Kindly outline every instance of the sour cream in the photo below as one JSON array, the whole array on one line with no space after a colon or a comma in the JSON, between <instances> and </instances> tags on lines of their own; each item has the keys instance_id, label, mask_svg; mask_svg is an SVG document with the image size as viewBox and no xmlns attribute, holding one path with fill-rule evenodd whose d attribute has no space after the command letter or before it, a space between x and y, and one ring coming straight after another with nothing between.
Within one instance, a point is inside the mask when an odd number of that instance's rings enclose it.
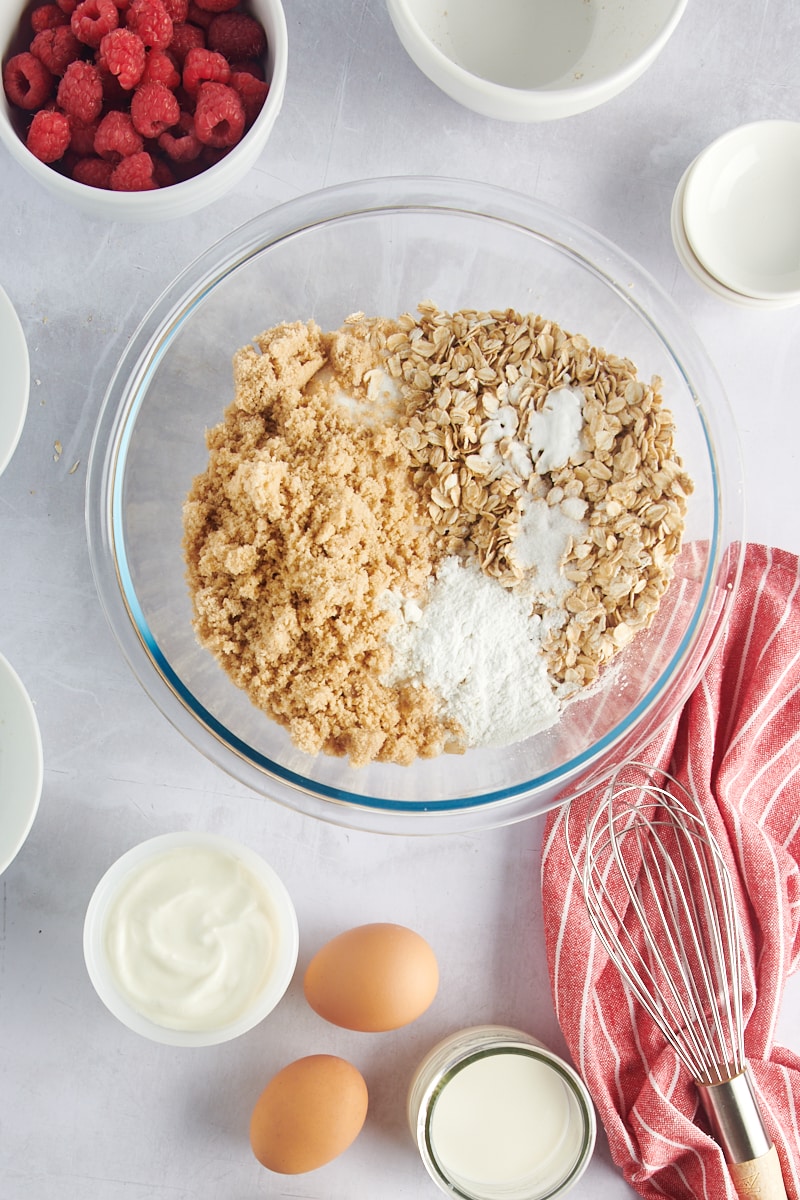
<instances>
[{"instance_id":1,"label":"sour cream","mask_svg":"<svg viewBox=\"0 0 800 1200\"><path fill-rule=\"evenodd\" d=\"M134 848L114 864L98 886L87 911L84 946L89 974L103 1002L130 1027L157 1040L189 1045L210 1044L244 1032L269 1012L285 992L297 961L297 929L295 911L282 883L266 863L244 847L209 834L166 835Z\"/></svg>"},{"instance_id":2,"label":"sour cream","mask_svg":"<svg viewBox=\"0 0 800 1200\"><path fill-rule=\"evenodd\" d=\"M106 917L106 946L109 962L119 990L138 1011L157 1023L173 1029L205 1030L226 1025L241 1016L253 1003L269 976L274 943L270 899L258 880L234 857L206 847L186 846L163 853L132 872Z\"/></svg>"}]
</instances>

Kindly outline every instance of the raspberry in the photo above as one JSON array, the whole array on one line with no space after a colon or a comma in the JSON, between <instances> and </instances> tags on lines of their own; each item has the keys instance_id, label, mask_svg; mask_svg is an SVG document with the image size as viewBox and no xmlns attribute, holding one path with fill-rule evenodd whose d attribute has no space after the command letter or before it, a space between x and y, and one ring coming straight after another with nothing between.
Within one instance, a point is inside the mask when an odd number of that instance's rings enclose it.
<instances>
[{"instance_id":1,"label":"raspberry","mask_svg":"<svg viewBox=\"0 0 800 1200\"><path fill-rule=\"evenodd\" d=\"M195 0L189 0L187 15L188 21L207 30L214 14L198 6Z\"/></svg>"},{"instance_id":2,"label":"raspberry","mask_svg":"<svg viewBox=\"0 0 800 1200\"><path fill-rule=\"evenodd\" d=\"M173 37L173 23L161 0L131 0L126 17L128 27L136 33L148 48L167 49Z\"/></svg>"},{"instance_id":3,"label":"raspberry","mask_svg":"<svg viewBox=\"0 0 800 1200\"><path fill-rule=\"evenodd\" d=\"M218 82L205 82L200 85L194 116L196 136L205 145L217 148L224 148L233 146L241 139L245 124L245 112L243 103L238 93L232 88Z\"/></svg>"},{"instance_id":4,"label":"raspberry","mask_svg":"<svg viewBox=\"0 0 800 1200\"><path fill-rule=\"evenodd\" d=\"M208 12L217 13L226 12L233 9L237 6L238 0L192 0L197 7Z\"/></svg>"},{"instance_id":5,"label":"raspberry","mask_svg":"<svg viewBox=\"0 0 800 1200\"><path fill-rule=\"evenodd\" d=\"M113 0L83 0L77 6L71 16L71 25L72 31L78 40L96 49L105 35L118 26L119 22L118 10Z\"/></svg>"},{"instance_id":6,"label":"raspberry","mask_svg":"<svg viewBox=\"0 0 800 1200\"><path fill-rule=\"evenodd\" d=\"M205 31L198 26L190 23L179 23L173 27L173 37L169 47L169 52L181 69L188 51L194 48L204 48L206 44L206 38Z\"/></svg>"},{"instance_id":7,"label":"raspberry","mask_svg":"<svg viewBox=\"0 0 800 1200\"><path fill-rule=\"evenodd\" d=\"M170 164L164 159L160 158L153 159L153 179L158 187L163 187L172 185L177 181L175 174Z\"/></svg>"},{"instance_id":8,"label":"raspberry","mask_svg":"<svg viewBox=\"0 0 800 1200\"><path fill-rule=\"evenodd\" d=\"M123 158L114 168L110 177L110 186L112 190L121 191L139 191L156 189L158 185L153 175L154 165L151 155L144 151Z\"/></svg>"},{"instance_id":9,"label":"raspberry","mask_svg":"<svg viewBox=\"0 0 800 1200\"><path fill-rule=\"evenodd\" d=\"M69 24L69 16L54 3L41 5L32 11L30 19L34 34L53 28Z\"/></svg>"},{"instance_id":10,"label":"raspberry","mask_svg":"<svg viewBox=\"0 0 800 1200\"><path fill-rule=\"evenodd\" d=\"M77 120L88 124L100 114L103 103L103 86L99 72L93 64L78 60L69 64L58 86L57 101L60 107L69 115Z\"/></svg>"},{"instance_id":11,"label":"raspberry","mask_svg":"<svg viewBox=\"0 0 800 1200\"><path fill-rule=\"evenodd\" d=\"M29 52L22 52L8 60L3 69L3 83L8 100L13 104L27 111L33 111L42 107L51 97L54 89L54 81L49 69L35 56Z\"/></svg>"},{"instance_id":12,"label":"raspberry","mask_svg":"<svg viewBox=\"0 0 800 1200\"><path fill-rule=\"evenodd\" d=\"M78 4L78 0L56 0L57 5L63 12L69 16L73 13Z\"/></svg>"},{"instance_id":13,"label":"raspberry","mask_svg":"<svg viewBox=\"0 0 800 1200\"><path fill-rule=\"evenodd\" d=\"M205 146L202 158L203 167L207 168L215 165L223 159L229 153L229 148L216 148L209 146Z\"/></svg>"},{"instance_id":14,"label":"raspberry","mask_svg":"<svg viewBox=\"0 0 800 1200\"><path fill-rule=\"evenodd\" d=\"M141 80L145 67L146 48L140 37L129 29L118 28L104 36L100 44L98 61L113 75L117 77L122 88L130 91Z\"/></svg>"},{"instance_id":15,"label":"raspberry","mask_svg":"<svg viewBox=\"0 0 800 1200\"><path fill-rule=\"evenodd\" d=\"M180 116L180 109L178 101L172 92L162 84L155 82L141 84L132 95L130 112L134 127L143 137L156 138L167 129L177 124Z\"/></svg>"},{"instance_id":16,"label":"raspberry","mask_svg":"<svg viewBox=\"0 0 800 1200\"><path fill-rule=\"evenodd\" d=\"M230 84L239 95L244 107L246 124L251 125L258 115L262 108L269 92L269 85L248 71L232 72Z\"/></svg>"},{"instance_id":17,"label":"raspberry","mask_svg":"<svg viewBox=\"0 0 800 1200\"><path fill-rule=\"evenodd\" d=\"M188 10L188 0L162 0L166 11L173 23L184 22L187 20Z\"/></svg>"},{"instance_id":18,"label":"raspberry","mask_svg":"<svg viewBox=\"0 0 800 1200\"><path fill-rule=\"evenodd\" d=\"M230 61L241 59L258 59L266 52L266 34L258 21L242 12L224 12L214 17L207 30L207 44L209 49L221 53Z\"/></svg>"},{"instance_id":19,"label":"raspberry","mask_svg":"<svg viewBox=\"0 0 800 1200\"><path fill-rule=\"evenodd\" d=\"M207 82L226 84L230 81L230 64L221 54L205 49L191 49L187 54L183 66L183 86L188 95L195 96L201 84Z\"/></svg>"},{"instance_id":20,"label":"raspberry","mask_svg":"<svg viewBox=\"0 0 800 1200\"><path fill-rule=\"evenodd\" d=\"M123 158L143 151L143 139L135 128L130 115L124 112L112 110L103 117L98 126L94 141L94 151L96 155L115 164Z\"/></svg>"},{"instance_id":21,"label":"raspberry","mask_svg":"<svg viewBox=\"0 0 800 1200\"><path fill-rule=\"evenodd\" d=\"M242 72L248 73L263 81L265 80L265 73L261 62L253 60L245 60L243 61L231 62L231 73Z\"/></svg>"},{"instance_id":22,"label":"raspberry","mask_svg":"<svg viewBox=\"0 0 800 1200\"><path fill-rule=\"evenodd\" d=\"M111 176L114 170L114 164L93 156L85 156L78 159L72 170L72 178L76 181L94 187L105 189L110 189L111 183Z\"/></svg>"},{"instance_id":23,"label":"raspberry","mask_svg":"<svg viewBox=\"0 0 800 1200\"><path fill-rule=\"evenodd\" d=\"M94 141L99 122L95 121L85 124L72 119L70 123L71 135L70 150L80 158L94 154Z\"/></svg>"},{"instance_id":24,"label":"raspberry","mask_svg":"<svg viewBox=\"0 0 800 1200\"><path fill-rule=\"evenodd\" d=\"M96 65L101 82L103 97L103 105L105 109L113 108L124 109L129 106L131 93L122 88L117 77L110 72L102 63Z\"/></svg>"},{"instance_id":25,"label":"raspberry","mask_svg":"<svg viewBox=\"0 0 800 1200\"><path fill-rule=\"evenodd\" d=\"M197 137L194 126L194 120L192 114L183 111L176 126L172 130L162 133L158 140L159 147L173 161L181 164L194 161L201 153L203 149L203 144Z\"/></svg>"},{"instance_id":26,"label":"raspberry","mask_svg":"<svg viewBox=\"0 0 800 1200\"><path fill-rule=\"evenodd\" d=\"M141 82L157 82L174 91L181 84L181 76L169 52L157 49L150 49L146 54L144 70L141 77Z\"/></svg>"},{"instance_id":27,"label":"raspberry","mask_svg":"<svg viewBox=\"0 0 800 1200\"><path fill-rule=\"evenodd\" d=\"M35 113L27 133L26 144L31 153L44 163L55 162L63 156L70 143L70 126L68 117L61 112L42 109Z\"/></svg>"},{"instance_id":28,"label":"raspberry","mask_svg":"<svg viewBox=\"0 0 800 1200\"><path fill-rule=\"evenodd\" d=\"M114 169L114 162L104 162L103 158L98 158L93 155L84 155L79 157L77 161L73 163L72 172L72 178L79 184L84 184L89 187L101 187L107 190L112 186L112 173Z\"/></svg>"},{"instance_id":29,"label":"raspberry","mask_svg":"<svg viewBox=\"0 0 800 1200\"><path fill-rule=\"evenodd\" d=\"M81 57L83 50L81 43L76 39L69 25L46 29L36 34L31 44L30 52L42 62L53 75L63 75L69 63Z\"/></svg>"}]
</instances>

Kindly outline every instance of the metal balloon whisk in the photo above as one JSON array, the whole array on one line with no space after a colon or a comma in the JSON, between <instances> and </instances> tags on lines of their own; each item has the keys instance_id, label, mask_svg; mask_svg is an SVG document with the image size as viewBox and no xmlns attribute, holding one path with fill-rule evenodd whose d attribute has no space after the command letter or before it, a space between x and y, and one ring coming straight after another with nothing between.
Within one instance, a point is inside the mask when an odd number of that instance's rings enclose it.
<instances>
[{"instance_id":1,"label":"metal balloon whisk","mask_svg":"<svg viewBox=\"0 0 800 1200\"><path fill-rule=\"evenodd\" d=\"M740 1197L786 1197L777 1156L759 1110L745 1056L742 1003L742 934L732 881L719 846L696 799L672 776L639 763L626 763L612 776L600 804L577 830L572 806L566 818L567 848L581 885L591 923L607 954L696 1083L713 1133L723 1150Z\"/></svg>"}]
</instances>

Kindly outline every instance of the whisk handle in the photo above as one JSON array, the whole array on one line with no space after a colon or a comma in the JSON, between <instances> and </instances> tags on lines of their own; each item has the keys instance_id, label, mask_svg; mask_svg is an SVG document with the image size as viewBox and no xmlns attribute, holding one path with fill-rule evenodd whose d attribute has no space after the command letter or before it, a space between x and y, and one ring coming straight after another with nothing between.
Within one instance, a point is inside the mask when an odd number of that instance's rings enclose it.
<instances>
[{"instance_id":1,"label":"whisk handle","mask_svg":"<svg viewBox=\"0 0 800 1200\"><path fill-rule=\"evenodd\" d=\"M744 1200L787 1200L777 1152L766 1130L748 1070L744 1070L729 1080L714 1084L698 1084L698 1090L715 1138L723 1149L738 1195Z\"/></svg>"},{"instance_id":2,"label":"whisk handle","mask_svg":"<svg viewBox=\"0 0 800 1200\"><path fill-rule=\"evenodd\" d=\"M745 1162L729 1164L729 1168L738 1196L743 1200L786 1200L787 1196L776 1148L773 1144L765 1154Z\"/></svg>"}]
</instances>

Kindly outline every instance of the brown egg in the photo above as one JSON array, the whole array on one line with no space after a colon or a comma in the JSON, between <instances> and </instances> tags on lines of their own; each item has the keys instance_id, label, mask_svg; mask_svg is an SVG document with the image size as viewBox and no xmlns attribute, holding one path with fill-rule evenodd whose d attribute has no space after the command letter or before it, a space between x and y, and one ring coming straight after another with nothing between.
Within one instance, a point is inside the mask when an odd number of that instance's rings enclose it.
<instances>
[{"instance_id":1,"label":"brown egg","mask_svg":"<svg viewBox=\"0 0 800 1200\"><path fill-rule=\"evenodd\" d=\"M304 979L305 996L312 1008L327 1021L348 1029L366 1032L388 1031L406 1025L421 1015L432 1003L438 987L438 965L431 947L419 934L403 926L387 923L375 923L357 927L338 935L321 948L308 965Z\"/></svg>"},{"instance_id":2,"label":"brown egg","mask_svg":"<svg viewBox=\"0 0 800 1200\"><path fill-rule=\"evenodd\" d=\"M250 1139L255 1157L269 1170L283 1174L300 1174L319 1168L339 1155L352 1144L363 1126L367 1112L368 1098L366 1084L360 1072L346 1060L333 1055L317 1054L294 1061L278 1072L267 1085L257 1101L251 1116Z\"/></svg>"}]
</instances>

